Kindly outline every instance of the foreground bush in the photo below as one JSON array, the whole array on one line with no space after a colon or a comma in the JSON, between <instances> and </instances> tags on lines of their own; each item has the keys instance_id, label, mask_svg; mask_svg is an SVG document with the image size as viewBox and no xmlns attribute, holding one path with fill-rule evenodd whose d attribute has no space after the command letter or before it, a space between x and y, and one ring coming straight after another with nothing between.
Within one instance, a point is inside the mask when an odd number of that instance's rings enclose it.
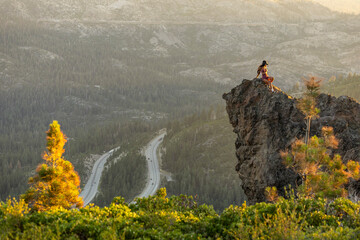
<instances>
[{"instance_id":1,"label":"foreground bush","mask_svg":"<svg viewBox=\"0 0 360 240\"><path fill-rule=\"evenodd\" d=\"M251 206L231 206L224 210L220 215L215 212L211 206L197 204L192 197L182 196L167 198L165 189L160 189L156 195L148 198L138 199L135 204L127 205L122 197L115 198L112 204L108 207L100 208L96 206L88 206L84 208L71 210L59 209L42 212L29 212L23 202L9 201L0 205L0 239L138 239L273 239L360 239L360 221L359 212L360 206L346 199L340 198L330 203L323 199L281 199L275 203L261 203Z\"/></svg>"}]
</instances>

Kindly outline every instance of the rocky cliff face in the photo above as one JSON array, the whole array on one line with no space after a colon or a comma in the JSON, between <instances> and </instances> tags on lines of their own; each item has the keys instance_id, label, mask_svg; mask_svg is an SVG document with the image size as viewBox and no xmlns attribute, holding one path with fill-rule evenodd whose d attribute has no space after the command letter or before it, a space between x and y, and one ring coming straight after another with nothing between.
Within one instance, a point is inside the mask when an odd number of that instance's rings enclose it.
<instances>
[{"instance_id":1,"label":"rocky cliff face","mask_svg":"<svg viewBox=\"0 0 360 240\"><path fill-rule=\"evenodd\" d=\"M264 191L267 186L276 186L282 195L284 187L290 184L294 186L298 176L291 170L284 167L279 152L288 148L296 138L302 138L305 134L305 127L304 116L296 107L296 99L295 99L280 91L273 93L258 79L253 80L244 80L241 84L222 96L226 101L226 108L231 123L237 136L235 144L238 161L236 168L241 180L244 191L248 198L250 203L265 201ZM360 105L354 100L344 96L337 98L322 93L318 98L318 107L321 111L319 119L313 121L311 128L311 135L321 136L321 127L326 126L332 126L339 141L339 147L337 151L345 161L350 159L360 161ZM356 189L357 182L351 185Z\"/></svg>"}]
</instances>

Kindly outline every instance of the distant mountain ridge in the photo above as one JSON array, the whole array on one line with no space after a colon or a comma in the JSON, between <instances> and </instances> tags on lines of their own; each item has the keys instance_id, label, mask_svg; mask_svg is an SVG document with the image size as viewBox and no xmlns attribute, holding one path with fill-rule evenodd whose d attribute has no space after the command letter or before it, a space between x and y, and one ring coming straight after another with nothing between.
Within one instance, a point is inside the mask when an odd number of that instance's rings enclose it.
<instances>
[{"instance_id":1,"label":"distant mountain ridge","mask_svg":"<svg viewBox=\"0 0 360 240\"><path fill-rule=\"evenodd\" d=\"M198 21L203 22L249 22L284 21L295 22L311 20L324 20L333 18L338 14L317 3L311 1L297 0L283 0L279 1L269 0L171 0L87 0L89 1L81 0L77 1L67 0L0 0L0 12L3 19L28 19L37 20L41 19L66 20L105 20L154 22L159 21L194 22Z\"/></svg>"}]
</instances>

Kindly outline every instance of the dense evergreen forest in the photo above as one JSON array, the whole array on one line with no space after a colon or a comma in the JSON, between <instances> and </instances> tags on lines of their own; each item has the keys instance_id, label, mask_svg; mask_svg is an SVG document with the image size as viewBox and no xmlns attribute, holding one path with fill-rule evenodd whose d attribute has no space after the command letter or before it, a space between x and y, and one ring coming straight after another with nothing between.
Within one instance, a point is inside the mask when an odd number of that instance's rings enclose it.
<instances>
[{"instance_id":1,"label":"dense evergreen forest","mask_svg":"<svg viewBox=\"0 0 360 240\"><path fill-rule=\"evenodd\" d=\"M358 101L360 101L360 75L355 73L351 73L345 77L341 75L339 77L330 79L325 85L324 83L324 91L328 93L337 97L344 95L351 97L357 100Z\"/></svg>"},{"instance_id":2,"label":"dense evergreen forest","mask_svg":"<svg viewBox=\"0 0 360 240\"><path fill-rule=\"evenodd\" d=\"M143 129L145 130L129 137L127 141L123 141L118 150L112 154L107 163L102 175L99 188L99 192L93 202L99 206L108 206L116 196L120 196L124 198L126 202L130 202L145 188L148 171L146 159L141 153L141 148L147 145L147 144L154 135L154 131L145 131L148 129Z\"/></svg>"},{"instance_id":3,"label":"dense evergreen forest","mask_svg":"<svg viewBox=\"0 0 360 240\"><path fill-rule=\"evenodd\" d=\"M147 165L145 157L141 155L137 149L134 151L125 153L124 157L120 157L117 161L108 163L107 168L104 172L101 178L101 184L99 188L100 192L93 201L95 205L102 206L108 206L112 201L115 197L119 196L124 197L127 202L130 202L145 188L147 172L148 172ZM114 159L108 159L113 161Z\"/></svg>"},{"instance_id":4,"label":"dense evergreen forest","mask_svg":"<svg viewBox=\"0 0 360 240\"><path fill-rule=\"evenodd\" d=\"M132 41L121 34L113 34L106 37L94 36L82 37L77 33L56 31L31 23L22 22L21 24L0 24L0 65L1 69L0 98L0 199L3 200L10 195L16 196L26 189L29 175L41 161L41 155L45 148L45 131L49 123L54 119L58 120L69 140L66 146L65 157L73 162L82 179L87 175L82 170L83 160L90 154L99 154L122 142L136 128L150 128L155 130L169 120L208 108L209 103L220 102L219 95L224 91L225 86L205 79L197 80L172 74L182 66L177 64L186 58L177 52L173 53L174 57L168 59L144 56L140 51L123 51L122 47L131 48ZM210 65L215 59L208 59ZM199 60L186 59L195 62Z\"/></svg>"},{"instance_id":5,"label":"dense evergreen forest","mask_svg":"<svg viewBox=\"0 0 360 240\"><path fill-rule=\"evenodd\" d=\"M181 194L198 195L200 203L213 204L215 209L222 209L230 204L239 204L245 199L239 186L240 182L235 172L234 167L236 163L236 158L234 152L234 136L223 106L220 106L208 112L204 111L203 113L194 115L181 121L175 121L168 124L168 134L164 139L163 169L173 174L174 181L164 181L169 193L177 195ZM336 80L325 81L322 86L322 91L336 96L347 95L359 100L360 96L359 86L360 82L360 76L356 74L350 74L346 77L339 76Z\"/></svg>"},{"instance_id":6,"label":"dense evergreen forest","mask_svg":"<svg viewBox=\"0 0 360 240\"><path fill-rule=\"evenodd\" d=\"M142 131L153 132L165 126L167 122L173 122L169 125L171 129L177 124L181 125L183 117L202 111L222 102L221 94L231 89L232 85L239 77L228 64L239 61L237 54L227 50L208 55L204 54L209 50L203 41L193 41L188 37L189 48L185 49L175 44L166 48L165 56L161 51L154 51L149 46L154 32L159 31L159 26L144 27L135 25L108 26L90 25L84 28L71 26L43 25L32 22L14 22L0 23L0 200L5 200L9 195L17 196L27 188L27 179L42 160L41 155L45 148L45 132L51 120L58 120L69 140L65 147L65 158L71 161L80 174L83 184L86 180L87 170L83 164L90 154L100 154L110 149L121 145L132 136L141 135ZM358 75L349 75L347 78L340 77L334 82L329 83L328 92L338 94L347 94L358 99ZM194 36L200 31L198 26L184 28L180 27L173 32L183 31L184 36ZM219 73L210 71L225 63L219 71L222 78L231 80L229 84L215 81ZM106 203L118 192L106 194ZM188 69L199 67L193 75L189 74ZM170 194L175 193L170 185L175 183L168 182ZM233 170L233 164L228 165L229 172ZM232 144L228 153L233 154ZM186 188L177 188L177 193ZM207 150L199 148L198 153ZM215 152L216 146L212 146Z\"/></svg>"},{"instance_id":7,"label":"dense evergreen forest","mask_svg":"<svg viewBox=\"0 0 360 240\"><path fill-rule=\"evenodd\" d=\"M168 134L164 139L162 159L162 169L172 174L172 180L168 181L163 181L170 195L188 194L189 195L197 196L199 203L204 203L213 205L215 209L219 211L232 204L236 204L240 205L246 199L241 187L239 178L235 171L235 166L237 161L234 151L234 146L235 136L229 123L227 115L224 110L224 106L221 105L209 111L204 111L200 114L196 114L181 121L172 122L168 124Z\"/></svg>"}]
</instances>

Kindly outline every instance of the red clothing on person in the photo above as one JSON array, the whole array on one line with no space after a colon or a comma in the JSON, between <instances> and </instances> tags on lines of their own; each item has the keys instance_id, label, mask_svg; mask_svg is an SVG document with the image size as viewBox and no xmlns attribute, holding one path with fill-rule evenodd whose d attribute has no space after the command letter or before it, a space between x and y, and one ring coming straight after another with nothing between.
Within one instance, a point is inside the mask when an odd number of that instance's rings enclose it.
<instances>
[{"instance_id":1,"label":"red clothing on person","mask_svg":"<svg viewBox=\"0 0 360 240\"><path fill-rule=\"evenodd\" d=\"M267 69L266 65L262 67L261 71L262 77L262 79L268 81L273 82L274 79L268 75L267 70Z\"/></svg>"}]
</instances>

